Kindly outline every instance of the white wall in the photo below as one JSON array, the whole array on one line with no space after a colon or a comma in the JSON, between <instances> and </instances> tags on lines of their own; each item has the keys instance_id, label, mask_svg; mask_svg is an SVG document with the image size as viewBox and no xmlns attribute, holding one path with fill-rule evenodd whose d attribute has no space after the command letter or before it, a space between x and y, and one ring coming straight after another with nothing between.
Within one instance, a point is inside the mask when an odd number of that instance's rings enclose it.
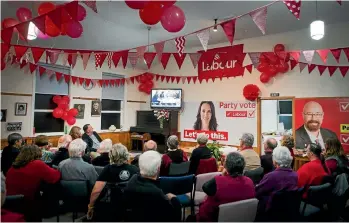
<instances>
[{"instance_id":1,"label":"white wall","mask_svg":"<svg viewBox=\"0 0 349 223\"><path fill-rule=\"evenodd\" d=\"M278 101L276 100L262 100L261 103L261 118L262 132L275 131L278 129L278 122L277 109L277 105Z\"/></svg>"}]
</instances>

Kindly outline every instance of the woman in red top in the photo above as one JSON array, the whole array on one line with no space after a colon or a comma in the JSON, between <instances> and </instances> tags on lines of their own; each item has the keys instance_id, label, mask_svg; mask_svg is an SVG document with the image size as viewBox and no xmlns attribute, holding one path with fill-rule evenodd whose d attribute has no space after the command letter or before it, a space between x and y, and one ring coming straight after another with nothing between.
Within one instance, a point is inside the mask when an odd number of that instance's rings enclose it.
<instances>
[{"instance_id":1,"label":"woman in red top","mask_svg":"<svg viewBox=\"0 0 349 223\"><path fill-rule=\"evenodd\" d=\"M326 140L325 147L325 155L326 165L333 175L334 173L339 174L343 172L343 168L348 167L349 163L349 162L344 153L343 147L342 146L340 142L337 138L330 138Z\"/></svg>"}]
</instances>

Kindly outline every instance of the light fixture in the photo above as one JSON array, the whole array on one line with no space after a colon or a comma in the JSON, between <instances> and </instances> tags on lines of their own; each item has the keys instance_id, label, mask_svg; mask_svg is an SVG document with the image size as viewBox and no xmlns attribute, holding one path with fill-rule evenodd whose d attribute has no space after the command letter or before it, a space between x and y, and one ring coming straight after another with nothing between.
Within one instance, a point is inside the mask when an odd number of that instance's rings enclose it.
<instances>
[{"instance_id":1,"label":"light fixture","mask_svg":"<svg viewBox=\"0 0 349 223\"><path fill-rule=\"evenodd\" d=\"M324 22L318 19L317 2L316 0L316 20L314 21L310 24L310 32L311 38L315 40L319 40L323 38L325 33Z\"/></svg>"},{"instance_id":2,"label":"light fixture","mask_svg":"<svg viewBox=\"0 0 349 223\"><path fill-rule=\"evenodd\" d=\"M215 25L214 26L213 31L216 32L218 31L217 26L217 19L213 20L215 21Z\"/></svg>"},{"instance_id":3,"label":"light fixture","mask_svg":"<svg viewBox=\"0 0 349 223\"><path fill-rule=\"evenodd\" d=\"M28 31L27 39L30 40L35 40L37 38L37 34L35 33L35 29L36 27L34 23L30 22L29 24Z\"/></svg>"}]
</instances>

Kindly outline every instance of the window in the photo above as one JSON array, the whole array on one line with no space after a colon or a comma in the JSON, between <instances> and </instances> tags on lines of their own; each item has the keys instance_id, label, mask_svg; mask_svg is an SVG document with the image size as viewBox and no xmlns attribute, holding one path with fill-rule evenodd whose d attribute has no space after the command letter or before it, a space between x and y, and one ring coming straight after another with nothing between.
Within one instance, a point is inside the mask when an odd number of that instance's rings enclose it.
<instances>
[{"instance_id":1,"label":"window","mask_svg":"<svg viewBox=\"0 0 349 223\"><path fill-rule=\"evenodd\" d=\"M121 129L122 127L122 122L124 102L124 94L125 94L123 85L118 85L120 86L110 86L106 87L106 86L102 88L102 99L101 122L101 130L108 130L111 125L114 125L117 129ZM103 79L120 79L124 76L109 73L103 73L102 76Z\"/></svg>"},{"instance_id":2,"label":"window","mask_svg":"<svg viewBox=\"0 0 349 223\"><path fill-rule=\"evenodd\" d=\"M35 133L59 133L64 132L64 120L54 118L52 115L52 110L58 106L52 101L52 97L56 95L69 95L69 85L65 81L63 77L61 79L58 83L54 74L50 76L44 73L41 77L37 68L35 79L35 85L34 108L34 123ZM39 65L48 69L66 74L70 74L70 68L62 66L45 64L41 64Z\"/></svg>"},{"instance_id":3,"label":"window","mask_svg":"<svg viewBox=\"0 0 349 223\"><path fill-rule=\"evenodd\" d=\"M278 103L278 122L284 124L284 129L287 130L292 129L292 100L279 100Z\"/></svg>"}]
</instances>

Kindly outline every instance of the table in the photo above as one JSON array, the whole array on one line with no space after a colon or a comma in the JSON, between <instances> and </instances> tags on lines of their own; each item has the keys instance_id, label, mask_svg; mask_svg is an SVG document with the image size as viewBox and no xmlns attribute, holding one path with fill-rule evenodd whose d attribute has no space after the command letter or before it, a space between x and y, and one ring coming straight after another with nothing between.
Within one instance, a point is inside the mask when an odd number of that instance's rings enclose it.
<instances>
[{"instance_id":1,"label":"table","mask_svg":"<svg viewBox=\"0 0 349 223\"><path fill-rule=\"evenodd\" d=\"M294 165L293 170L296 171L303 165L308 162L309 162L309 158L307 156L305 157L299 156L295 156L294 159Z\"/></svg>"}]
</instances>

